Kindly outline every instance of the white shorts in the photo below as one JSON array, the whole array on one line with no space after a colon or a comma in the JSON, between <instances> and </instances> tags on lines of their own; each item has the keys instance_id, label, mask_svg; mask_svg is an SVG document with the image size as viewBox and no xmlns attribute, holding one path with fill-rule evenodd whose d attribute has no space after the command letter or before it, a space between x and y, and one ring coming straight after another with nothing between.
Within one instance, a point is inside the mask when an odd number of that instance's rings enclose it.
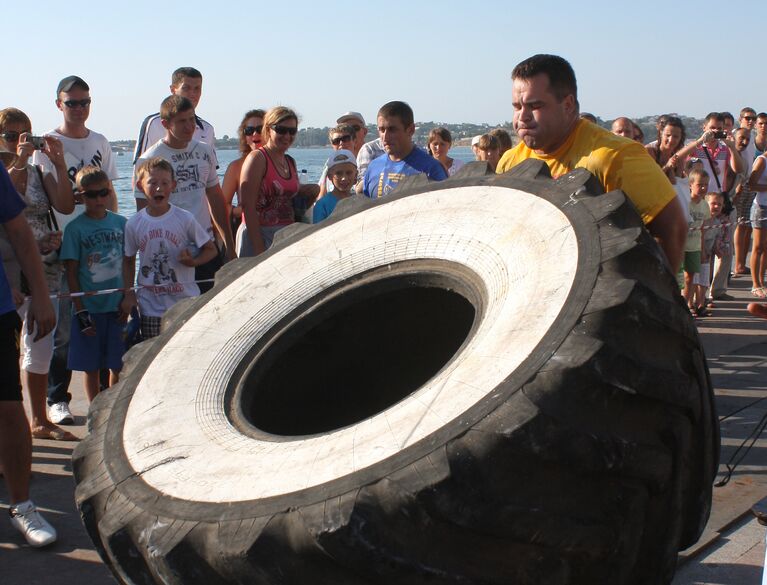
<instances>
[{"instance_id":1,"label":"white shorts","mask_svg":"<svg viewBox=\"0 0 767 585\"><path fill-rule=\"evenodd\" d=\"M33 341L36 333L36 327L32 333L28 333L26 318L30 300L28 299L16 310L24 322L22 332L23 351L22 364L22 369L28 372L36 374L48 374L53 353L55 328L47 335L36 342ZM59 305L58 301L54 301L53 304L57 324Z\"/></svg>"},{"instance_id":2,"label":"white shorts","mask_svg":"<svg viewBox=\"0 0 767 585\"><path fill-rule=\"evenodd\" d=\"M701 262L700 271L695 274L693 278L693 284L697 285L701 285L706 288L710 287L711 281L711 267L710 262Z\"/></svg>"}]
</instances>

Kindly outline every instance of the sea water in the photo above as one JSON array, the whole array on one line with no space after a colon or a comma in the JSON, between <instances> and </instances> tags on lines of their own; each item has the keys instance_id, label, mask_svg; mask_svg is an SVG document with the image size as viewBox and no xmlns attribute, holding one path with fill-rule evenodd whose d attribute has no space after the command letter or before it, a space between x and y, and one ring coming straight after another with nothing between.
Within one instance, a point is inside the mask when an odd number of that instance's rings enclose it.
<instances>
[{"instance_id":1,"label":"sea water","mask_svg":"<svg viewBox=\"0 0 767 585\"><path fill-rule=\"evenodd\" d=\"M297 169L301 175L301 182L317 182L320 178L325 162L334 150L329 148L297 148L289 150L289 154L296 160ZM128 152L119 155L115 153L119 178L113 183L118 197L119 212L127 218L136 213L135 199L131 188L132 166L132 153ZM230 163L241 156L238 150L216 150L219 163L218 175L221 184L227 167ZM450 157L467 162L474 160L473 152L470 147L455 147L450 150Z\"/></svg>"}]
</instances>

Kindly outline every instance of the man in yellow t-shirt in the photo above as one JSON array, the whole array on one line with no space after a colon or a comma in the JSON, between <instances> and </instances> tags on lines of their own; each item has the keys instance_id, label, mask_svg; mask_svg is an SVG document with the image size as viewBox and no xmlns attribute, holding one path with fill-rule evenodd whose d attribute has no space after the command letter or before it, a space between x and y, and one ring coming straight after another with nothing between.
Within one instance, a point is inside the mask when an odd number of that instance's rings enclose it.
<instances>
[{"instance_id":1,"label":"man in yellow t-shirt","mask_svg":"<svg viewBox=\"0 0 767 585\"><path fill-rule=\"evenodd\" d=\"M497 173L504 173L524 160L532 158L545 161L554 177L559 177L578 167L585 168L597 177L606 191L621 189L638 209L645 224L665 252L674 273L678 270L685 245L687 225L681 206L667 177L639 143L616 135L585 120L580 119L575 75L569 63L563 58L552 55L535 55L518 64L512 71L513 125L521 140L520 144L505 153L498 164Z\"/></svg>"}]
</instances>

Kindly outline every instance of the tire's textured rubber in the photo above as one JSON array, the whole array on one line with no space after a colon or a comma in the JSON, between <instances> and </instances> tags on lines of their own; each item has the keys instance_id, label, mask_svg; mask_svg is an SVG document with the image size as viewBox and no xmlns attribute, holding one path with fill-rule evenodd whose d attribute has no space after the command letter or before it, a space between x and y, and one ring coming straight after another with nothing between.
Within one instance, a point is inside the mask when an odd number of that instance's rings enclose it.
<instances>
[{"instance_id":1,"label":"tire's textured rubber","mask_svg":"<svg viewBox=\"0 0 767 585\"><path fill-rule=\"evenodd\" d=\"M121 417L143 370L162 343L227 283L251 268L252 262L232 262L219 273L217 287L208 295L176 306L165 319L163 336L134 347L126 357L122 383L96 398L89 414L89 435L75 450L76 499L86 527L101 556L119 581L126 584L223 584L228 583L344 585L387 584L663 584L672 581L678 551L696 541L709 517L712 482L719 459L719 432L707 367L695 328L661 253L622 192L601 193L593 177L579 170L554 182L543 164L530 161L501 176L489 175L483 165L467 165L452 180L432 184L417 178L402 184L391 200L427 191L481 184L512 187L547 199L572 219L578 233L584 270L590 275L572 294L556 326L568 328L555 345L540 344L536 372L518 380L512 372L495 395L503 396L470 424L455 424L420 457L400 459L379 476L340 492L328 489L323 497L304 498L264 514L256 501L251 508L210 505L199 517L193 504L164 497L142 483L142 470L126 471L121 450ZM265 263L274 252L322 228L301 226L282 232L273 250L256 261ZM355 198L342 202L329 221L340 221L381 203Z\"/></svg>"}]
</instances>

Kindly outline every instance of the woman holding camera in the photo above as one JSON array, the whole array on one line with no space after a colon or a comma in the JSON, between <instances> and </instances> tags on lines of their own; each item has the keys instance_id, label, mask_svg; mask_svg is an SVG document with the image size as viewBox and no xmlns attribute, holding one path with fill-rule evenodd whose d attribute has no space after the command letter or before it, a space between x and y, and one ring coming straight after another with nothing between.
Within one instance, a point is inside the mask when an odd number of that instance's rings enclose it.
<instances>
[{"instance_id":1,"label":"woman holding camera","mask_svg":"<svg viewBox=\"0 0 767 585\"><path fill-rule=\"evenodd\" d=\"M16 189L27 205L24 213L36 239L43 261L48 289L53 293L58 292L61 272L57 251L61 244L62 234L55 222L52 209L64 214L72 213L74 209L74 197L67 173L62 144L57 138L49 137L40 138L32 136L30 119L23 112L15 108L0 109L0 154ZM25 372L25 382L30 394L30 403L32 414L31 429L33 437L58 440L76 440L75 436L55 425L49 420L46 410L46 394L48 379L48 371L53 351L54 332L35 342L33 332L29 332L25 324L23 332L24 342L23 368ZM0 241L2 257L22 318L26 316L27 304L24 300L25 282L4 234ZM60 181L29 162L30 157L37 148L47 155L55 167Z\"/></svg>"}]
</instances>

